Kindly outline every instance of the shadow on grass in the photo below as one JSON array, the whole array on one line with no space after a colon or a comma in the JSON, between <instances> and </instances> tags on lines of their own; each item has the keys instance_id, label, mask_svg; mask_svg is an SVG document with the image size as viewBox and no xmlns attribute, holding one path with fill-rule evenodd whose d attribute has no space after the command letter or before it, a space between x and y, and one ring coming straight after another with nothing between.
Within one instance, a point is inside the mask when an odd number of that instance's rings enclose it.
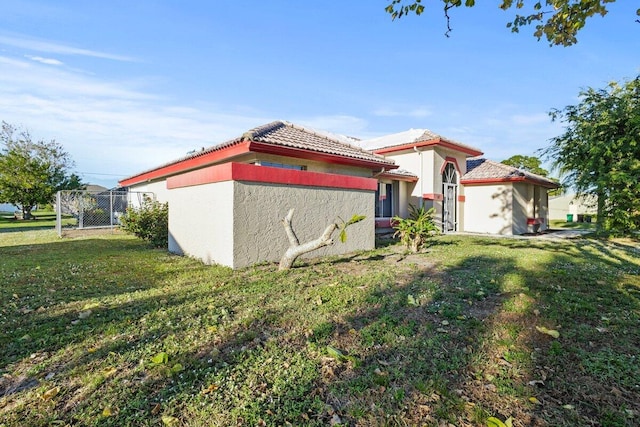
<instances>
[{"instance_id":1,"label":"shadow on grass","mask_svg":"<svg viewBox=\"0 0 640 427\"><path fill-rule=\"evenodd\" d=\"M67 385L64 401L37 413L45 420L111 425L157 423L159 415L175 416L187 424L294 425L327 425L337 417L348 425L437 425L444 421L459 425L485 425L487 416L514 417L514 425L634 425L633 411L640 411L640 375L635 357L640 351L638 264L631 253L593 243L583 244L460 238L432 247L431 253L399 257L396 251L373 252L309 264L280 274L271 266L234 272L170 257L160 252L146 252L135 262L140 245L120 248L132 261L121 266L127 286L121 291L117 280L93 292L88 300L80 290L69 295L77 304L58 314L27 312L20 326L44 342L25 341L26 349L14 348L9 364L27 363L34 352L38 363L31 364L31 375L42 379L53 370L58 377L72 376L78 368L100 363L115 364L116 371L101 379ZM102 266L87 256L76 260L83 283L91 284L91 269ZM109 301L75 324L79 312L91 298ZM48 263L58 247L48 246L30 266ZM169 353L169 362L151 367L150 358L162 351ZM58 338L46 337L52 322L64 327ZM117 409L117 417L98 416L106 403ZM100 249L102 256L114 257L119 250L116 244ZM536 330L536 325L561 332L558 340ZM14 332L3 344L13 345L22 332ZM12 285L31 283L20 275ZM38 299L33 291L21 304ZM469 247L482 247L482 251L464 252ZM60 286L74 276L63 276ZM184 370L170 371L179 363ZM21 419L18 408L12 418Z\"/></svg>"}]
</instances>

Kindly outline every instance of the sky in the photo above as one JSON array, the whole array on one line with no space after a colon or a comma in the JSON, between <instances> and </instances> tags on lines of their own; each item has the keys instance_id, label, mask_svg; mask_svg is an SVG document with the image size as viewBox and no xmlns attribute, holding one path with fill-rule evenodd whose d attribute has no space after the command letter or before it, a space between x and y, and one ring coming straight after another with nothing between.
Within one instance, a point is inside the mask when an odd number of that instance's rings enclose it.
<instances>
[{"instance_id":1,"label":"sky","mask_svg":"<svg viewBox=\"0 0 640 427\"><path fill-rule=\"evenodd\" d=\"M450 10L452 32L446 38L446 22L436 0L426 0L427 13L393 21L383 9L391 0L307 1L275 0L217 0L55 1L3 1L0 16L0 120L28 130L34 138L59 142L75 161L74 169L86 183L115 187L120 179L238 136L252 128L279 119L320 130L366 139L420 127L482 150L489 159L500 161L517 154L534 155L549 144L549 139L562 133L563 124L550 122L549 111L579 102L578 92L589 87L604 88L609 82L631 79L640 74L640 23L636 22L637 1L619 0L609 6L609 15L592 18L578 35L579 43L571 47L552 47L544 40L537 41L529 27L514 35L505 27L516 12L499 10L499 1L483 1L475 7Z\"/></svg>"}]
</instances>

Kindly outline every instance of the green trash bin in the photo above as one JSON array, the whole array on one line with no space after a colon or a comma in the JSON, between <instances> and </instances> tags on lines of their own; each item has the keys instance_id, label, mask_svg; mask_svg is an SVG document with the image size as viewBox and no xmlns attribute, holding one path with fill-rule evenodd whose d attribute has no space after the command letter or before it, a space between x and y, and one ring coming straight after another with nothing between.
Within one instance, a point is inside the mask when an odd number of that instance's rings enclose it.
<instances>
[{"instance_id":1,"label":"green trash bin","mask_svg":"<svg viewBox=\"0 0 640 427\"><path fill-rule=\"evenodd\" d=\"M573 214L567 214L567 217L566 222L573 222Z\"/></svg>"}]
</instances>

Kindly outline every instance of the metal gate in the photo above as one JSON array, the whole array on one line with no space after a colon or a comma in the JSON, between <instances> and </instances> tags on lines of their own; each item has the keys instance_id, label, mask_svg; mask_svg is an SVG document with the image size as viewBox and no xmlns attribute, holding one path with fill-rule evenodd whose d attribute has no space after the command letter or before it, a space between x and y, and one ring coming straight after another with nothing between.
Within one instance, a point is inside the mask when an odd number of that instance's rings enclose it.
<instances>
[{"instance_id":1,"label":"metal gate","mask_svg":"<svg viewBox=\"0 0 640 427\"><path fill-rule=\"evenodd\" d=\"M110 190L100 191L78 190L62 191L57 192L55 207L56 215L56 228L58 235L62 237L65 231L76 230L105 229L112 229L120 224L120 217L125 214L127 207L141 207L146 197L155 200L155 194L147 192L134 192Z\"/></svg>"}]
</instances>

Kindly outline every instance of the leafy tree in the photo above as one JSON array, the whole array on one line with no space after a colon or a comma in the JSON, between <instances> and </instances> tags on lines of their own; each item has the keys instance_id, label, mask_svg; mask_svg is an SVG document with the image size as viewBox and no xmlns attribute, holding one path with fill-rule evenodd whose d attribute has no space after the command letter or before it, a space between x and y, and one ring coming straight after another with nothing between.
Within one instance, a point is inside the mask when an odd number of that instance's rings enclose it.
<instances>
[{"instance_id":1,"label":"leafy tree","mask_svg":"<svg viewBox=\"0 0 640 427\"><path fill-rule=\"evenodd\" d=\"M31 211L38 204L50 203L55 193L60 190L82 188L82 183L77 175L67 173L73 164L69 154L65 152L62 146L54 141L33 141L27 130L19 130L3 121L0 136L0 143L4 146L0 154L0 201L20 206L24 219L32 218Z\"/></svg>"},{"instance_id":2,"label":"leafy tree","mask_svg":"<svg viewBox=\"0 0 640 427\"><path fill-rule=\"evenodd\" d=\"M595 15L605 16L607 12L607 4L617 0L546 0L542 1L530 0L502 0L498 7L504 11L514 8L519 11L526 10L524 14L516 13L514 19L506 25L513 32L519 32L520 28L528 25L535 24L534 36L539 40L544 36L551 46L556 45L568 46L577 43L577 34L585 25L587 20ZM395 19L411 14L421 15L426 9L421 0L392 0L385 10ZM475 0L440 0L447 23L447 37L451 30L449 11L454 8L463 6L468 7L475 7ZM640 8L636 12L640 16Z\"/></svg>"},{"instance_id":3,"label":"leafy tree","mask_svg":"<svg viewBox=\"0 0 640 427\"><path fill-rule=\"evenodd\" d=\"M534 156L515 155L507 159L502 161L501 163L507 165L532 173L545 177L548 176L548 171L542 168L540 159Z\"/></svg>"},{"instance_id":4,"label":"leafy tree","mask_svg":"<svg viewBox=\"0 0 640 427\"><path fill-rule=\"evenodd\" d=\"M580 102L576 105L570 105L561 110L556 109L550 112L551 117L566 124L564 134L551 139L551 145L544 150L543 154L554 160L554 166L564 174L566 183L573 185L579 195L592 195L597 197L597 229L626 234L640 229L640 75L633 80L620 83L612 82L604 89L589 88L579 93Z\"/></svg>"}]
</instances>

